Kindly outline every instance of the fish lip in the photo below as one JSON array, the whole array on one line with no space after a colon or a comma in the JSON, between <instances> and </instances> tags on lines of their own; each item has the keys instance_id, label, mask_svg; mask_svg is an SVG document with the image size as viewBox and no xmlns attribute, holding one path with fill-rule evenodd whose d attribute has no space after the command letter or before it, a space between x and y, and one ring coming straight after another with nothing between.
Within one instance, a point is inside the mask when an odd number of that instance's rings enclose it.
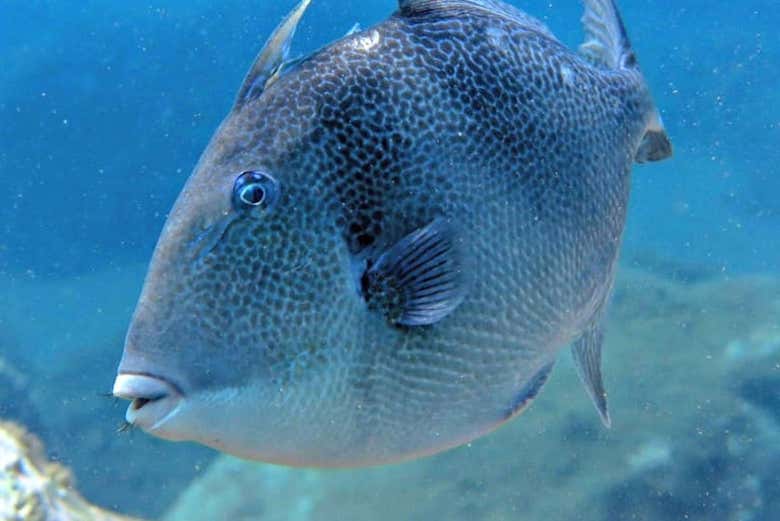
<instances>
[{"instance_id":1,"label":"fish lip","mask_svg":"<svg viewBox=\"0 0 780 521\"><path fill-rule=\"evenodd\" d=\"M177 412L184 396L179 387L167 379L147 373L127 372L120 372L115 380L113 391L115 397L131 401L125 415L126 421L147 431L154 431L164 424L167 420Z\"/></svg>"}]
</instances>

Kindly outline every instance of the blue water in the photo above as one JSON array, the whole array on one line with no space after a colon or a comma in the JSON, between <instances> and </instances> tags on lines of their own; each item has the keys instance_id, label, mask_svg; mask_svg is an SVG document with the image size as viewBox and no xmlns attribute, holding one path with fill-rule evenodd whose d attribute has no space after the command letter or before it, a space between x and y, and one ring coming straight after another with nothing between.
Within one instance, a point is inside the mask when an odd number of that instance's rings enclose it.
<instances>
[{"instance_id":1,"label":"blue water","mask_svg":"<svg viewBox=\"0 0 780 521\"><path fill-rule=\"evenodd\" d=\"M105 2L90 0L80 2L3 0L0 6L0 288L8 313L0 312L0 355L26 371L38 414L17 400L0 403L0 416L22 421L44 438L51 457L74 467L80 487L92 501L130 513L158 517L213 455L210 450L155 441L139 433L121 439L112 435L123 411L95 397L110 388L125 326L142 280L142 265L148 260L166 214L214 129L228 110L244 74L265 38L294 2L268 0ZM730 278L761 274L780 276L780 97L776 84L780 74L780 1L748 0L744 2L621 0L622 12L638 55L675 146L674 160L636 168L623 262L682 282L700 278ZM309 52L342 35L358 20L364 27L379 21L395 8L393 0L314 0L294 42L294 54ZM545 21L564 42L575 46L580 40L580 4L575 0L530 0L513 3ZM114 283L94 283L97 274L109 272ZM141 459L126 458L143 451Z\"/></svg>"}]
</instances>

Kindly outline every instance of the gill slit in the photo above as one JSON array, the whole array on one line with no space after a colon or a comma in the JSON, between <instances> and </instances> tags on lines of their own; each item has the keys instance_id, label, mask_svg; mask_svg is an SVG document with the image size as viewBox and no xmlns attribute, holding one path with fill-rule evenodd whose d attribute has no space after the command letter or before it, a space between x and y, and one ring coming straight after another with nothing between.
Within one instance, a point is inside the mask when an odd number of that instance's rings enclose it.
<instances>
[{"instance_id":1,"label":"gill slit","mask_svg":"<svg viewBox=\"0 0 780 521\"><path fill-rule=\"evenodd\" d=\"M224 236L229 228L239 217L236 213L230 212L224 216L211 226L199 234L193 242L191 249L191 256L197 262L201 262L216 246Z\"/></svg>"}]
</instances>

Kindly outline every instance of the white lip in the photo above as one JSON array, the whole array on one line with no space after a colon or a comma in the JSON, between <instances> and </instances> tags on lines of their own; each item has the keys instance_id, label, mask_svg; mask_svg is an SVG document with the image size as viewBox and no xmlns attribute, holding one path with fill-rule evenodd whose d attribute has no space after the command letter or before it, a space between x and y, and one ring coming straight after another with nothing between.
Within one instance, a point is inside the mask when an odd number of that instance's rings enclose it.
<instances>
[{"instance_id":1,"label":"white lip","mask_svg":"<svg viewBox=\"0 0 780 521\"><path fill-rule=\"evenodd\" d=\"M131 401L125 416L126 421L147 431L154 431L167 421L172 415L176 413L182 399L181 395L173 385L161 379L146 375L132 374L119 374L115 381L113 389L114 396Z\"/></svg>"}]
</instances>

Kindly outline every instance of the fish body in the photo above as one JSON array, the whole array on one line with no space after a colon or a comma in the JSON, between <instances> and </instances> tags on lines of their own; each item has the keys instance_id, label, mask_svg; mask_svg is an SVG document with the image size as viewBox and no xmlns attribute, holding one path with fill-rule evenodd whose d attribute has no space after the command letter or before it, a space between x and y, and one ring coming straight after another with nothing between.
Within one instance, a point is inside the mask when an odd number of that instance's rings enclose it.
<instances>
[{"instance_id":1,"label":"fish body","mask_svg":"<svg viewBox=\"0 0 780 521\"><path fill-rule=\"evenodd\" d=\"M173 440L193 440L242 457L290 465L347 466L394 462L441 451L487 433L522 411L544 384L561 349L571 343L581 376L605 423L609 423L600 369L601 323L612 288L626 215L632 164L669 157L671 147L612 0L586 1L587 40L580 53L567 49L539 21L504 3L486 0L403 0L397 12L378 26L352 33L304 59L288 64L283 58L306 1L279 26L246 78L234 108L219 128L180 195L160 237L128 335L114 394L133 400L126 418L154 435Z\"/></svg>"}]
</instances>

